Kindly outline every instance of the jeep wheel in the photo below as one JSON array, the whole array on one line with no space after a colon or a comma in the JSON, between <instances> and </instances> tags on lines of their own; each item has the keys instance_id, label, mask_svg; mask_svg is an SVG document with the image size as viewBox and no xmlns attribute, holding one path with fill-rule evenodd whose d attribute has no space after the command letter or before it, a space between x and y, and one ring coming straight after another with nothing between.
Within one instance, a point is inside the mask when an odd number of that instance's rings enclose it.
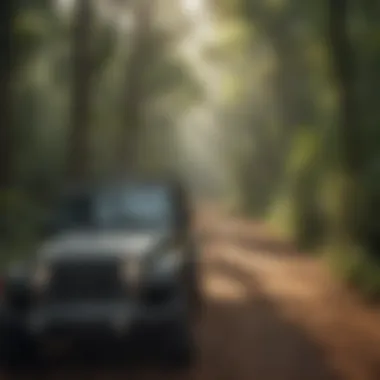
<instances>
[{"instance_id":1,"label":"jeep wheel","mask_svg":"<svg viewBox=\"0 0 380 380\"><path fill-rule=\"evenodd\" d=\"M172 367L176 370L188 370L192 368L194 364L195 360L195 355L194 348L189 345L191 344L187 344L187 345L177 349L172 355L171 361L172 363Z\"/></svg>"},{"instance_id":2,"label":"jeep wheel","mask_svg":"<svg viewBox=\"0 0 380 380\"><path fill-rule=\"evenodd\" d=\"M181 324L174 326L172 334L172 338L165 353L165 364L167 364L172 368L179 370L186 370L190 369L193 365L196 357L195 352L196 352L192 334L190 328L187 323L183 322Z\"/></svg>"},{"instance_id":3,"label":"jeep wheel","mask_svg":"<svg viewBox=\"0 0 380 380\"><path fill-rule=\"evenodd\" d=\"M0 360L2 369L11 373L28 370L33 370L38 368L37 352L33 343L32 340L20 331L12 326L9 326L8 330L3 332L1 338L1 347Z\"/></svg>"}]
</instances>

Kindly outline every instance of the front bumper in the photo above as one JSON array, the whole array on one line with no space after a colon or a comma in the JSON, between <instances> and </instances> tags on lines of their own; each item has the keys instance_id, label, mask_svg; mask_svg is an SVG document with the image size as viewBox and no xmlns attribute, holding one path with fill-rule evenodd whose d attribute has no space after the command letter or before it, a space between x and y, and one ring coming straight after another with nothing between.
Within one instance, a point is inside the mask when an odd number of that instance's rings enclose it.
<instances>
[{"instance_id":1,"label":"front bumper","mask_svg":"<svg viewBox=\"0 0 380 380\"><path fill-rule=\"evenodd\" d=\"M146 307L139 305L133 307L122 305L103 305L97 308L89 305L83 305L78 313L62 314L58 319L59 310L55 310L43 309L31 314L26 325L26 333L34 341L36 346L44 355L57 356L76 354L80 352L90 352L94 354L109 354L116 358L117 354L132 356L157 352L167 345L170 345L179 338L179 333L185 326L187 307L179 298L164 307ZM123 322L115 323L115 317L129 315ZM45 321L36 327L35 322L38 317Z\"/></svg>"}]
</instances>

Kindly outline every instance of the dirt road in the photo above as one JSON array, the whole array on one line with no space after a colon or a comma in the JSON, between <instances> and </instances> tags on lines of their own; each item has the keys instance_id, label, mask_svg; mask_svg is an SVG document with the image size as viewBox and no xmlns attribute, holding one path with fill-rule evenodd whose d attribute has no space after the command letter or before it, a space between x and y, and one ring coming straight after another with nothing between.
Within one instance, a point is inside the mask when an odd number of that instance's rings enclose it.
<instances>
[{"instance_id":1,"label":"dirt road","mask_svg":"<svg viewBox=\"0 0 380 380\"><path fill-rule=\"evenodd\" d=\"M380 312L368 309L331 279L324 267L314 259L300 256L287 245L274 240L263 226L246 223L237 222L222 226L203 246L202 265L205 303L201 322L198 329L198 342L200 350L200 359L196 368L189 374L114 373L82 373L77 375L81 380L92 379L187 380L380 380ZM68 379L68 373L55 374L54 379Z\"/></svg>"}]
</instances>

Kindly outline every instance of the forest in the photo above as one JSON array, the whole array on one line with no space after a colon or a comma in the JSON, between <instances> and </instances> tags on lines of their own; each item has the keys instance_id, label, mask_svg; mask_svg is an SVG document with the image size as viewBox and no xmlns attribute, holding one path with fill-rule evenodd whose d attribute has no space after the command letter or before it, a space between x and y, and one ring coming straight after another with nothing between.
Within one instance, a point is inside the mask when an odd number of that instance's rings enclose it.
<instances>
[{"instance_id":1,"label":"forest","mask_svg":"<svg viewBox=\"0 0 380 380\"><path fill-rule=\"evenodd\" d=\"M326 0L317 2L294 0L54 0L5 0L1 23L0 153L0 248L2 265L23 255L38 241L41 223L53 198L65 182L118 175L130 171L176 175L183 180L198 200L216 199L232 214L265 221L281 235L292 240L300 251L325 258L334 274L373 300L380 295L380 224L377 212L380 206L380 26L380 2L369 0Z\"/></svg>"}]
</instances>

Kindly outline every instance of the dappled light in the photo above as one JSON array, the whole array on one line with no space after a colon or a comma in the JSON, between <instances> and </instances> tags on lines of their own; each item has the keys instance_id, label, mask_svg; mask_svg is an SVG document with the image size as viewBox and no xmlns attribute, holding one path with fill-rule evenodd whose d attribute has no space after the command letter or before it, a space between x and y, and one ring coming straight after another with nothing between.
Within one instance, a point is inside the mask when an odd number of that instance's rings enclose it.
<instances>
[{"instance_id":1,"label":"dappled light","mask_svg":"<svg viewBox=\"0 0 380 380\"><path fill-rule=\"evenodd\" d=\"M156 0L5 0L6 8L1 17L0 102L0 263L5 274L9 264L35 259L53 210L67 184L104 183L131 177L161 178L182 183L189 198L189 239L197 246L202 295L202 316L194 328L200 358L190 373L163 373L155 369L141 372L128 369L82 372L71 377L114 380L123 378L179 380L380 380L380 225L380 106L380 2L352 0ZM52 379L69 378L58 370L50 374ZM0 314L0 362L2 331Z\"/></svg>"}]
</instances>

